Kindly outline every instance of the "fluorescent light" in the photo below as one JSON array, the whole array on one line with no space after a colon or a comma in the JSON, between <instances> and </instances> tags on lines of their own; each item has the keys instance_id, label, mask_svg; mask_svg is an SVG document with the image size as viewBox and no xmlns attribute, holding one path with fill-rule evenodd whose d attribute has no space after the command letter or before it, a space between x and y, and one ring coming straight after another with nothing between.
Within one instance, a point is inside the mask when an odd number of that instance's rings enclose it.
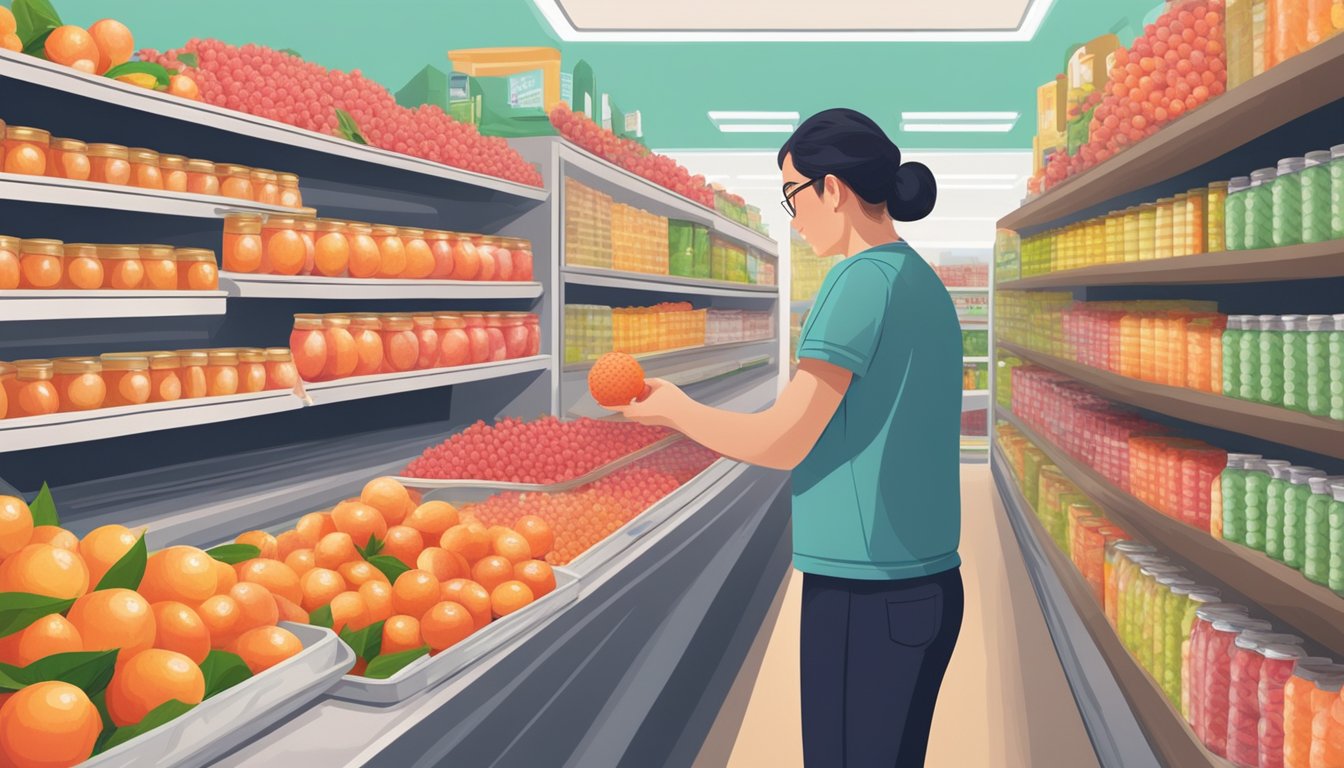
<instances>
[{"instance_id":1,"label":"fluorescent light","mask_svg":"<svg viewBox=\"0 0 1344 768\"><path fill-rule=\"evenodd\" d=\"M795 111L709 111L708 116L713 121L760 120L773 120L796 121L800 119L800 113Z\"/></svg>"},{"instance_id":2,"label":"fluorescent light","mask_svg":"<svg viewBox=\"0 0 1344 768\"><path fill-rule=\"evenodd\" d=\"M1017 112L989 112L967 111L949 111L947 112L901 112L901 119L908 121L971 120L1001 120L1016 121L1021 115Z\"/></svg>"},{"instance_id":3,"label":"fluorescent light","mask_svg":"<svg viewBox=\"0 0 1344 768\"><path fill-rule=\"evenodd\" d=\"M1015 181L1022 177L1017 174L936 174L937 180L953 180L994 181Z\"/></svg>"},{"instance_id":4,"label":"fluorescent light","mask_svg":"<svg viewBox=\"0 0 1344 768\"><path fill-rule=\"evenodd\" d=\"M905 132L954 133L958 132L995 133L1010 132L1015 124L1011 122L995 123L913 123L901 122L900 129Z\"/></svg>"},{"instance_id":5,"label":"fluorescent light","mask_svg":"<svg viewBox=\"0 0 1344 768\"><path fill-rule=\"evenodd\" d=\"M782 177L780 173L776 173L774 174L749 174L737 176L736 178L741 180L762 181L781 181Z\"/></svg>"},{"instance_id":6,"label":"fluorescent light","mask_svg":"<svg viewBox=\"0 0 1344 768\"><path fill-rule=\"evenodd\" d=\"M728 133L792 133L795 128L792 124L784 123L779 124L765 123L748 123L746 124L720 124L718 127L721 132Z\"/></svg>"},{"instance_id":7,"label":"fluorescent light","mask_svg":"<svg viewBox=\"0 0 1344 768\"><path fill-rule=\"evenodd\" d=\"M1019 185L1011 184L937 184L938 191L951 190L1000 190L1004 191L1018 189Z\"/></svg>"}]
</instances>

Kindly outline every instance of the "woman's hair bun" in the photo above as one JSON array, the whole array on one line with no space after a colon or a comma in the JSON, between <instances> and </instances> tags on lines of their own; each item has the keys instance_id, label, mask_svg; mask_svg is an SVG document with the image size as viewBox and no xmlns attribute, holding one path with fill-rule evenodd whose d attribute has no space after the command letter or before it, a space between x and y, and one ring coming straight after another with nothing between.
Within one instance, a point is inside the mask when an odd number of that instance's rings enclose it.
<instances>
[{"instance_id":1,"label":"woman's hair bun","mask_svg":"<svg viewBox=\"0 0 1344 768\"><path fill-rule=\"evenodd\" d=\"M933 210L937 195L936 182L932 171L924 164L917 162L907 162L899 165L894 175L895 187L887 201L887 210L893 219L899 221L915 221L925 218Z\"/></svg>"}]
</instances>

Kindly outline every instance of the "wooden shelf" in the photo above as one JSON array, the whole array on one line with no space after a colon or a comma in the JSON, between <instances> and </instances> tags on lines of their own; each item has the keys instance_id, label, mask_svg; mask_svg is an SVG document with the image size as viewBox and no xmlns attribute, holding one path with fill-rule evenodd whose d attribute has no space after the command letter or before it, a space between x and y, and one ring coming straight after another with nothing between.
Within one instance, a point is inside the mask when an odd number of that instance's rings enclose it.
<instances>
[{"instance_id":1,"label":"wooden shelf","mask_svg":"<svg viewBox=\"0 0 1344 768\"><path fill-rule=\"evenodd\" d=\"M1074 287L1122 285L1221 284L1344 277L1344 239L1324 242L1266 249L1219 252L1145 261L1108 264L1062 271L999 283L999 290L1020 290Z\"/></svg>"},{"instance_id":2,"label":"wooden shelf","mask_svg":"<svg viewBox=\"0 0 1344 768\"><path fill-rule=\"evenodd\" d=\"M1036 433L1006 410L995 414L1015 427L1049 457L1078 488L1100 505L1107 515L1121 526L1240 593L1255 604L1337 655L1344 654L1344 598L1325 587L1309 581L1300 572L1251 549L1221 540L1166 516L1119 488Z\"/></svg>"},{"instance_id":3,"label":"wooden shelf","mask_svg":"<svg viewBox=\"0 0 1344 768\"><path fill-rule=\"evenodd\" d=\"M1053 573L1067 599L1066 605L1054 608L1071 608L1095 645L1148 741L1148 747L1163 764L1185 768L1230 768L1231 763L1211 753L1202 745L1160 688L1124 648L1091 589L1068 558L1054 543L1018 491L1002 452L995 447L992 460L1000 492L997 496L1019 537L1031 537L1029 542L1023 541L1023 555L1034 578L1039 578L1043 569ZM1092 699L1087 680L1074 673L1070 678L1070 687ZM1052 637L1066 630L1051 620L1056 611L1046 611ZM1089 728L1110 729L1101 711L1102 723L1088 722ZM1133 750L1134 744L1119 747Z\"/></svg>"},{"instance_id":4,"label":"wooden shelf","mask_svg":"<svg viewBox=\"0 0 1344 768\"><path fill-rule=\"evenodd\" d=\"M1331 457L1344 458L1344 421L1314 416L1283 408L1245 401L1193 390L1140 381L1030 350L1011 344L999 343L998 347L1027 361L1069 376L1110 399L1194 423L1255 437Z\"/></svg>"},{"instance_id":5,"label":"wooden shelf","mask_svg":"<svg viewBox=\"0 0 1344 768\"><path fill-rule=\"evenodd\" d=\"M1248 81L1161 129L1135 146L1062 183L999 220L998 227L1015 230L1041 226L1189 171L1217 158L1258 137L1340 98L1339 84L1344 78L1344 36L1336 36Z\"/></svg>"}]
</instances>

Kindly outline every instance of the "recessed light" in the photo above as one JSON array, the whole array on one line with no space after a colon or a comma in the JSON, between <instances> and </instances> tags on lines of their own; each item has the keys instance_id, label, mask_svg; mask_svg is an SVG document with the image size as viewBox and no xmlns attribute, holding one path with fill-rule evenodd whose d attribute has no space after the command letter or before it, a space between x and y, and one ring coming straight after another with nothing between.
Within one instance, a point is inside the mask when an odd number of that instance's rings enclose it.
<instances>
[{"instance_id":1,"label":"recessed light","mask_svg":"<svg viewBox=\"0 0 1344 768\"><path fill-rule=\"evenodd\" d=\"M760 120L791 121L796 121L800 119L800 113L793 111L709 111L708 116L713 121Z\"/></svg>"},{"instance_id":2,"label":"recessed light","mask_svg":"<svg viewBox=\"0 0 1344 768\"><path fill-rule=\"evenodd\" d=\"M900 129L905 132L952 133L964 132L969 133L1002 133L1011 131L1015 124L1011 122L991 123L916 123L901 122Z\"/></svg>"},{"instance_id":3,"label":"recessed light","mask_svg":"<svg viewBox=\"0 0 1344 768\"><path fill-rule=\"evenodd\" d=\"M728 133L792 133L795 128L792 124L782 123L778 124L766 123L744 123L742 124L720 124L718 127L721 132Z\"/></svg>"},{"instance_id":4,"label":"recessed light","mask_svg":"<svg viewBox=\"0 0 1344 768\"><path fill-rule=\"evenodd\" d=\"M989 121L994 120L1001 120L1016 121L1020 116L1019 112L962 111L961 111L947 111L943 112L901 112L901 118L906 121L973 120Z\"/></svg>"}]
</instances>

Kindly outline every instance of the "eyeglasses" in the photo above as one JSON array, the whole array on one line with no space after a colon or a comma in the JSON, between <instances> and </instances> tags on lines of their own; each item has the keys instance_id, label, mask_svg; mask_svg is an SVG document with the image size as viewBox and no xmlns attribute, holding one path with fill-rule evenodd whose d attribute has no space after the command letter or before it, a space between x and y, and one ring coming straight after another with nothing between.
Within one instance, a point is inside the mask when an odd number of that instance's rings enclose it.
<instances>
[{"instance_id":1,"label":"eyeglasses","mask_svg":"<svg viewBox=\"0 0 1344 768\"><path fill-rule=\"evenodd\" d=\"M783 188L784 198L780 203L788 213L791 218L796 217L796 208L792 199L803 190L824 181L824 177L809 181L800 185L792 183L785 184Z\"/></svg>"}]
</instances>

